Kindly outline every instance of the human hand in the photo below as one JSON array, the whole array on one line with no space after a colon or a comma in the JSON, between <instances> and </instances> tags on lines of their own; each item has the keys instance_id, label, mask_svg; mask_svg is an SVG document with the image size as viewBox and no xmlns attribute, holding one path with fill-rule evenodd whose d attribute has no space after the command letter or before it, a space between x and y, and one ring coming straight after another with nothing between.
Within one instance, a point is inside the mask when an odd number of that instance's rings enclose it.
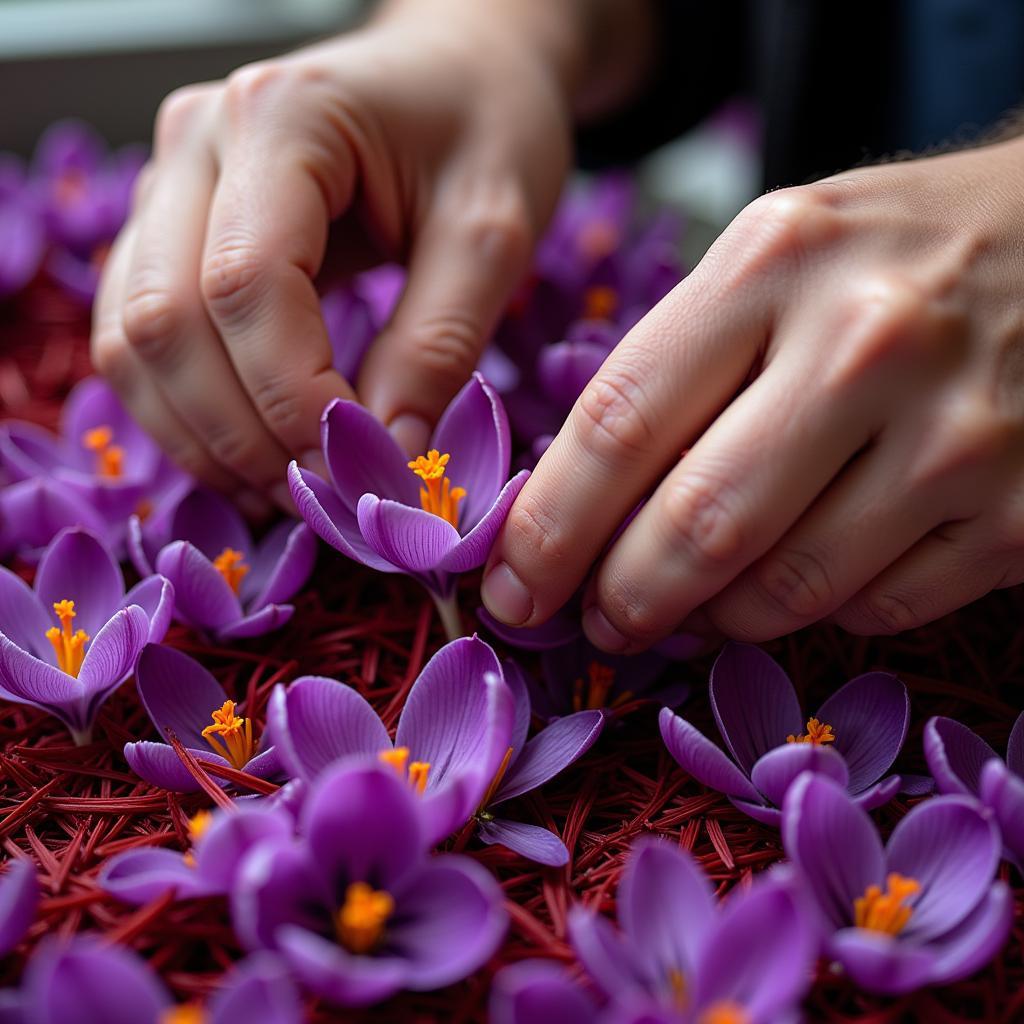
<instances>
[{"instance_id":1,"label":"human hand","mask_svg":"<svg viewBox=\"0 0 1024 1024\"><path fill-rule=\"evenodd\" d=\"M1024 581L1024 316L1019 305L1024 268L1024 142L1014 140L962 153L856 170L819 183L769 194L742 211L693 272L622 341L586 389L513 507L489 561L483 585L484 604L496 618L513 625L539 625L575 591L596 563L584 596L584 628L592 642L610 652L648 647L690 618L734 638L759 642L828 616L856 633L892 633L932 620L997 588ZM617 526L649 495L636 517L606 551Z\"/></svg>"},{"instance_id":2,"label":"human hand","mask_svg":"<svg viewBox=\"0 0 1024 1024\"><path fill-rule=\"evenodd\" d=\"M357 387L360 398L411 451L422 447L437 416L472 371L491 327L521 278L535 239L557 200L570 153L568 97L573 56L547 3L499 3L482 12L475 0L444 0L430 4L394 3L366 28L345 37L237 71L225 81L188 87L167 97L156 120L154 156L140 179L132 215L115 244L104 273L94 314L93 359L135 416L177 462L200 479L258 505L262 491L289 505L284 475L288 459L319 447L319 415L330 398L355 395L334 368L313 280L324 266L350 273L386 259L409 262L408 284L392 320L368 354Z\"/></svg>"}]
</instances>

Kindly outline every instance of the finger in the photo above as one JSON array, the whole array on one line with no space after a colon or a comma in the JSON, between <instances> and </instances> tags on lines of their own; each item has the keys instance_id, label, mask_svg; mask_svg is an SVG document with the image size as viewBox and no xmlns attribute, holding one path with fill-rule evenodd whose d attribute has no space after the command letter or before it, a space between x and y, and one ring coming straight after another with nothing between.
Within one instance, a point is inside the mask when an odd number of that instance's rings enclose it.
<instances>
[{"instance_id":1,"label":"finger","mask_svg":"<svg viewBox=\"0 0 1024 1024\"><path fill-rule=\"evenodd\" d=\"M440 207L432 212L416 239L410 263L408 281L391 321L370 349L361 371L357 390L368 408L387 424L410 455L424 451L432 429L449 401L470 377L497 320L526 268L531 243L528 222L522 203L510 193L466 185L457 208Z\"/></svg>"},{"instance_id":2,"label":"finger","mask_svg":"<svg viewBox=\"0 0 1024 1024\"><path fill-rule=\"evenodd\" d=\"M491 555L482 588L483 601L494 617L513 626L543 623L579 586L588 568L622 522L683 449L734 394L746 376L767 334L772 311L767 300L752 289L738 289L728 297L730 278L701 272L700 266L626 336L586 388L515 503Z\"/></svg>"},{"instance_id":3,"label":"finger","mask_svg":"<svg viewBox=\"0 0 1024 1024\"><path fill-rule=\"evenodd\" d=\"M728 584L790 528L851 457L866 443L875 426L870 411L855 401L836 403L826 390L807 387L811 363L790 346L729 406L665 479L604 558L584 607L584 628L592 642L609 651L640 649L669 633L687 615Z\"/></svg>"},{"instance_id":4,"label":"finger","mask_svg":"<svg viewBox=\"0 0 1024 1024\"><path fill-rule=\"evenodd\" d=\"M199 295L199 266L216 171L212 152L206 142L203 122L209 109L208 94L193 91L174 95L162 106L157 128L161 158L139 214L125 288L123 315L125 336L180 419L189 424L216 461L261 492L283 484L288 455L267 430L247 396L219 338L209 320Z\"/></svg>"},{"instance_id":5,"label":"finger","mask_svg":"<svg viewBox=\"0 0 1024 1024\"><path fill-rule=\"evenodd\" d=\"M322 260L329 221L347 206L354 188L355 172L352 156L336 139L329 150L317 142L325 126L299 127L283 71L253 67L229 80L224 100L226 144L220 156L221 171L210 212L202 262L201 290L208 314L224 342L231 361L264 424L285 450L298 456L319 446L319 417L325 405L334 397L354 397L352 390L332 365L332 352L313 281Z\"/></svg>"}]
</instances>

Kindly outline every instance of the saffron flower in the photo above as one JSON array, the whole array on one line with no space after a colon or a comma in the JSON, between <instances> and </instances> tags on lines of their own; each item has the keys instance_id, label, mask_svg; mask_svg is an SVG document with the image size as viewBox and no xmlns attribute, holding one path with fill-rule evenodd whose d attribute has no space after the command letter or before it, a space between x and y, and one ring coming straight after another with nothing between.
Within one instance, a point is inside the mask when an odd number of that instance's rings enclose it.
<instances>
[{"instance_id":1,"label":"saffron flower","mask_svg":"<svg viewBox=\"0 0 1024 1024\"><path fill-rule=\"evenodd\" d=\"M181 621L222 641L253 637L278 629L290 620L295 608L286 602L308 581L316 559L316 538L305 524L286 519L272 527L261 541L255 542L241 514L227 498L202 488L194 488L174 507L164 532L148 527L134 516L128 527L128 550L140 575L156 570L171 580L175 589L175 615Z\"/></svg>"},{"instance_id":2,"label":"saffron flower","mask_svg":"<svg viewBox=\"0 0 1024 1024\"><path fill-rule=\"evenodd\" d=\"M218 681L202 666L184 653L165 646L150 643L140 654L136 676L139 695L153 724L163 738L173 734L195 757L262 778L275 777L282 770L267 729L238 713L238 705L230 699ZM134 772L153 785L179 792L194 792L201 788L168 742L136 741L125 744L124 757Z\"/></svg>"},{"instance_id":3,"label":"saffron flower","mask_svg":"<svg viewBox=\"0 0 1024 1024\"><path fill-rule=\"evenodd\" d=\"M565 968L545 960L527 960L517 962L503 968L497 973L492 984L489 1006L489 1018L492 1024L587 1024L598 1019L598 1008L594 999L580 984L573 980ZM600 1018L608 1024L606 1017Z\"/></svg>"},{"instance_id":4,"label":"saffron flower","mask_svg":"<svg viewBox=\"0 0 1024 1024\"><path fill-rule=\"evenodd\" d=\"M84 529L72 528L61 532L44 551L31 589L13 572L0 567L0 698L41 708L63 721L77 744L89 742L95 716L106 699L131 673L146 642L160 642L168 628L173 605L173 588L165 578L151 575L126 593L121 569L99 539Z\"/></svg>"},{"instance_id":5,"label":"saffron flower","mask_svg":"<svg viewBox=\"0 0 1024 1024\"><path fill-rule=\"evenodd\" d=\"M525 470L508 481L511 451L507 418L498 394L476 373L451 402L436 427L426 453L410 461L383 425L358 403L339 399L327 405L321 420L323 453L331 483L292 462L288 475L292 496L302 517L325 542L355 560L380 571L407 573L420 581L432 594L450 638L463 634L453 588L458 574L482 566L513 502L529 475Z\"/></svg>"},{"instance_id":6,"label":"saffron flower","mask_svg":"<svg viewBox=\"0 0 1024 1024\"><path fill-rule=\"evenodd\" d=\"M898 774L882 778L902 748L909 722L909 699L904 684L890 673L870 672L854 678L829 697L815 715L805 720L790 680L772 658L753 645L728 643L713 666L709 687L710 702L718 729L732 759L688 722L665 707L659 717L661 735L670 753L686 772L706 786L724 793L736 807L764 824L778 826L785 792L794 779L806 769L825 774L846 788L861 806L870 809L889 801L902 784Z\"/></svg>"},{"instance_id":7,"label":"saffron flower","mask_svg":"<svg viewBox=\"0 0 1024 1024\"><path fill-rule=\"evenodd\" d=\"M340 759L358 755L382 760L422 798L425 830L432 844L442 840L464 824L476 811L505 760L512 741L515 719L514 701L495 653L489 646L475 637L458 639L441 648L425 666L411 688L398 721L394 744L378 714L355 689L327 677L307 676L298 678L286 689L279 684L270 698L269 715L281 761L293 777L310 783Z\"/></svg>"},{"instance_id":8,"label":"saffron flower","mask_svg":"<svg viewBox=\"0 0 1024 1024\"><path fill-rule=\"evenodd\" d=\"M841 963L857 986L889 996L925 986L947 984L970 975L989 961L1007 940L1013 915L1013 897L1005 883L993 879L1000 860L1000 837L994 822L977 801L967 796L939 796L918 804L899 823L884 846L866 810L832 779L806 772L794 783L786 797L782 831L784 847L797 872L821 934L826 955Z\"/></svg>"},{"instance_id":9,"label":"saffron flower","mask_svg":"<svg viewBox=\"0 0 1024 1024\"><path fill-rule=\"evenodd\" d=\"M35 869L31 862L21 857L7 860L6 870L0 877L0 957L5 956L13 950L25 935L35 916L39 898L39 884Z\"/></svg>"},{"instance_id":10,"label":"saffron flower","mask_svg":"<svg viewBox=\"0 0 1024 1024\"><path fill-rule=\"evenodd\" d=\"M965 725L946 717L933 717L926 723L923 742L926 760L940 792L966 794L978 797L993 813L1001 831L1006 857L1014 862L1018 869L1024 873L1024 712L1017 719L1010 733L1005 761L980 737Z\"/></svg>"},{"instance_id":11,"label":"saffron flower","mask_svg":"<svg viewBox=\"0 0 1024 1024\"><path fill-rule=\"evenodd\" d=\"M649 839L635 843L624 868L617 898L619 930L607 920L577 905L568 918L570 939L589 977L616 1007L653 1015L656 1020L666 1015L685 1024L715 1023L774 1024L795 1011L810 982L810 968L816 951L814 932L789 886L772 879L760 879L746 892L734 891L723 907L716 902L712 885L691 856L669 842Z\"/></svg>"},{"instance_id":12,"label":"saffron flower","mask_svg":"<svg viewBox=\"0 0 1024 1024\"><path fill-rule=\"evenodd\" d=\"M225 1024L299 1024L304 1018L294 986L282 965L274 957L263 955L251 956L234 968L204 1006L192 1003L178 1005L146 962L126 947L107 943L89 934L66 941L51 937L29 959L20 992L7 994L14 999L5 1006L13 1016L3 1018L37 1024L86 1024Z\"/></svg>"},{"instance_id":13,"label":"saffron flower","mask_svg":"<svg viewBox=\"0 0 1024 1024\"><path fill-rule=\"evenodd\" d=\"M177 899L225 895L232 889L239 867L246 853L258 843L270 839L288 839L293 834L294 820L286 811L273 807L265 799L237 803L232 810L200 811L187 821L190 849L184 853L161 848L141 847L123 852L106 862L99 876L99 883L102 888L126 903L141 905L156 899L171 890Z\"/></svg>"},{"instance_id":14,"label":"saffron flower","mask_svg":"<svg viewBox=\"0 0 1024 1024\"><path fill-rule=\"evenodd\" d=\"M245 858L233 891L232 918L237 936L248 949L271 949L283 959L303 986L341 1007L369 1005L403 989L430 990L458 981L482 965L498 947L508 926L500 888L490 874L476 862L457 855L427 856L430 838L421 816L423 806L411 788L385 765L357 760L336 765L313 783L300 815L297 840L290 843L268 842L257 845Z\"/></svg>"}]
</instances>

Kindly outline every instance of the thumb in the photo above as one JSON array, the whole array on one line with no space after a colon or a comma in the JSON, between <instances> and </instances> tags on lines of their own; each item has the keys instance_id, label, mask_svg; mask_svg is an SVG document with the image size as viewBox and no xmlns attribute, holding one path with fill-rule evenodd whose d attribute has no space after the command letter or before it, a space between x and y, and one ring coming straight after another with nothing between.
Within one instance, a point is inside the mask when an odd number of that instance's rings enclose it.
<instances>
[{"instance_id":1,"label":"thumb","mask_svg":"<svg viewBox=\"0 0 1024 1024\"><path fill-rule=\"evenodd\" d=\"M406 287L391 319L374 343L364 361L356 389L367 408L390 427L399 444L413 456L425 450L432 429L449 401L470 377L498 319L520 279L529 258L532 232L522 204L512 201L473 204L456 211L435 209L429 216L414 244Z\"/></svg>"}]
</instances>

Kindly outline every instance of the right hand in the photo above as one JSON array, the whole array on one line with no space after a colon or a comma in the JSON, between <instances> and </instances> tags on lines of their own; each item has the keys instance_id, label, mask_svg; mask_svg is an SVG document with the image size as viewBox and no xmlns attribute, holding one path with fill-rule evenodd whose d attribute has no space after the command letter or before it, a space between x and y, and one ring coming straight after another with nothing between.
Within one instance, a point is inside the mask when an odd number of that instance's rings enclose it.
<instances>
[{"instance_id":1,"label":"right hand","mask_svg":"<svg viewBox=\"0 0 1024 1024\"><path fill-rule=\"evenodd\" d=\"M542 46L477 3L397 4L367 27L344 37L236 71L224 81L181 88L165 100L157 117L154 153L137 186L133 211L105 266L94 314L92 357L134 415L179 465L212 486L233 492L254 509L265 492L287 506L286 461L319 448L319 413L333 396L354 397L348 383L334 370L314 282L323 269L346 275L384 260L408 263L408 284L392 319L370 350L356 385L359 397L412 453L422 449L438 416L474 368L487 337L526 268L534 244L554 208L570 159L570 114L566 83Z\"/></svg>"}]
</instances>

